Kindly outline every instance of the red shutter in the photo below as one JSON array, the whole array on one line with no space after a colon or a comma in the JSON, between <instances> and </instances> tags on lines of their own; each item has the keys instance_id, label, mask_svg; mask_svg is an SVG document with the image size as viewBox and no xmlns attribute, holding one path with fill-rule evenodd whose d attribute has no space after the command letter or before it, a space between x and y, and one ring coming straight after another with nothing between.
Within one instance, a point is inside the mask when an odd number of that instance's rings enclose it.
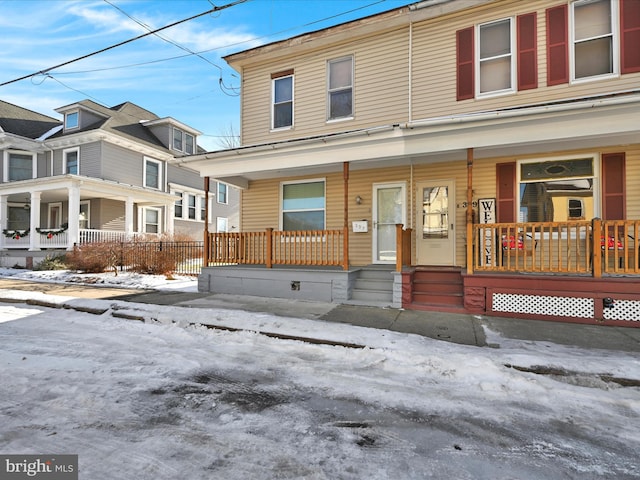
<instances>
[{"instance_id":1,"label":"red shutter","mask_svg":"<svg viewBox=\"0 0 640 480\"><path fill-rule=\"evenodd\" d=\"M515 222L516 214L516 200L515 196L516 186L515 182L516 176L516 162L502 163L496 165L496 176L497 212L496 217L498 223L511 223Z\"/></svg>"},{"instance_id":2,"label":"red shutter","mask_svg":"<svg viewBox=\"0 0 640 480\"><path fill-rule=\"evenodd\" d=\"M625 171L625 153L602 154L602 200L603 204L602 217L605 220L622 220L626 218Z\"/></svg>"},{"instance_id":3,"label":"red shutter","mask_svg":"<svg viewBox=\"0 0 640 480\"><path fill-rule=\"evenodd\" d=\"M456 49L457 73L457 101L474 98L474 27L470 27L456 32L457 50Z\"/></svg>"},{"instance_id":4,"label":"red shutter","mask_svg":"<svg viewBox=\"0 0 640 480\"><path fill-rule=\"evenodd\" d=\"M566 4L546 9L547 33L547 84L550 86L569 82L568 53L568 8Z\"/></svg>"},{"instance_id":5,"label":"red shutter","mask_svg":"<svg viewBox=\"0 0 640 480\"><path fill-rule=\"evenodd\" d=\"M640 71L640 0L621 0L620 7L621 35L621 72L624 74Z\"/></svg>"},{"instance_id":6,"label":"red shutter","mask_svg":"<svg viewBox=\"0 0 640 480\"><path fill-rule=\"evenodd\" d=\"M536 13L522 15L517 17L517 76L518 90L536 89L538 85L537 58L537 17Z\"/></svg>"}]
</instances>

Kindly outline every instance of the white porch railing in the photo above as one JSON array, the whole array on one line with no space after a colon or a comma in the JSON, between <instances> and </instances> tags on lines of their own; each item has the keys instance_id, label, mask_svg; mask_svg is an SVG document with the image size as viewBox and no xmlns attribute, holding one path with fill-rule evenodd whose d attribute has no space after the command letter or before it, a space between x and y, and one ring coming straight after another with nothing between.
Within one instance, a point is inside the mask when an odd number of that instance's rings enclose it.
<instances>
[{"instance_id":1,"label":"white porch railing","mask_svg":"<svg viewBox=\"0 0 640 480\"><path fill-rule=\"evenodd\" d=\"M30 249L33 235L39 236L37 246L41 249L67 249L73 247L68 231L56 231L54 228L52 232L43 229L42 234L35 231L30 231L25 235L18 238L10 237L3 235L0 239L0 249ZM127 233L123 231L88 229L80 229L77 243L82 244L100 242L119 242L130 241L143 238L155 237L156 235L133 232L135 233Z\"/></svg>"}]
</instances>

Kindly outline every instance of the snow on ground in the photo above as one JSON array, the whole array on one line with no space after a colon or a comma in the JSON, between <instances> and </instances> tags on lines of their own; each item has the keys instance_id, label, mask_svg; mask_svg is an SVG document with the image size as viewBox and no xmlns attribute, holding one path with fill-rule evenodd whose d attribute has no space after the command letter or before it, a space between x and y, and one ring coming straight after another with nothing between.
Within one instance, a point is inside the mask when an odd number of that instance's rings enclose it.
<instances>
[{"instance_id":1,"label":"snow on ground","mask_svg":"<svg viewBox=\"0 0 640 480\"><path fill-rule=\"evenodd\" d=\"M0 453L79 454L80 478L87 479L388 479L640 479L637 457L640 439L640 388L611 382L603 374L640 381L640 360L636 354L494 338L501 348L467 347L417 336L352 326L223 309L193 309L85 299L70 300L43 295L51 301L107 310L102 315L16 303L0 304ZM231 332L186 325L186 321L294 332L368 345L358 349L274 339L248 331ZM564 375L542 375L513 369L542 366L564 369ZM145 313L146 323L116 318L110 314L127 310ZM129 285L150 287L133 278Z\"/></svg>"}]
</instances>

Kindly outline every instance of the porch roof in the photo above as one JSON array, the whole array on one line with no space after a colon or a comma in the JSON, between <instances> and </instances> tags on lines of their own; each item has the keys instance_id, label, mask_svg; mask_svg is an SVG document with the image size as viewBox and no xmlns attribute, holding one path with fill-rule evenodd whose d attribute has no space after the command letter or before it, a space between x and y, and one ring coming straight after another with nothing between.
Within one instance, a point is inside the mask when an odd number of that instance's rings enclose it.
<instances>
[{"instance_id":1,"label":"porch roof","mask_svg":"<svg viewBox=\"0 0 640 480\"><path fill-rule=\"evenodd\" d=\"M94 198L111 199L121 201L131 198L135 204L151 206L169 205L175 202L176 196L168 193L146 189L138 186L123 184L112 181L68 174L64 175L18 181L13 181L9 183L0 183L0 195L8 195L8 201L24 203L29 201L31 192L40 192L42 202L60 202L68 199L68 188L79 187L81 200L86 200Z\"/></svg>"},{"instance_id":2,"label":"porch roof","mask_svg":"<svg viewBox=\"0 0 640 480\"><path fill-rule=\"evenodd\" d=\"M586 148L638 143L640 132L640 90L587 98L467 114L418 120L410 122L292 140L240 147L181 158L179 162L197 171L203 176L209 176L245 189L250 180L281 177L287 175L318 174L340 171L344 162L348 162L353 170L385 166L465 160L467 148L474 148L474 158L479 159L510 155L534 154L576 148Z\"/></svg>"}]
</instances>

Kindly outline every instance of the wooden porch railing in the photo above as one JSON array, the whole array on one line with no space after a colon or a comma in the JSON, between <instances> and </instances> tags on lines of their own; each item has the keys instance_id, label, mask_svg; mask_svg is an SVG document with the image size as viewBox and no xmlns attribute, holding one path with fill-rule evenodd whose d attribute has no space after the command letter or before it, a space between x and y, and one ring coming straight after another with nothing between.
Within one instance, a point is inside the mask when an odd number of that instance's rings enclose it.
<instances>
[{"instance_id":1,"label":"wooden porch railing","mask_svg":"<svg viewBox=\"0 0 640 480\"><path fill-rule=\"evenodd\" d=\"M469 227L474 242L468 252L470 256L470 272L521 272L587 274L599 277L605 274L640 274L638 248L638 242L640 231L640 220L603 221L598 218L591 221L516 223L475 224Z\"/></svg>"},{"instance_id":2,"label":"wooden porch railing","mask_svg":"<svg viewBox=\"0 0 640 480\"><path fill-rule=\"evenodd\" d=\"M206 260L206 265L243 264L250 264L263 265L270 269L273 265L340 266L348 270L348 254L343 250L345 230L286 231L276 231L270 228L263 232L215 233L209 233L208 250Z\"/></svg>"}]
</instances>

